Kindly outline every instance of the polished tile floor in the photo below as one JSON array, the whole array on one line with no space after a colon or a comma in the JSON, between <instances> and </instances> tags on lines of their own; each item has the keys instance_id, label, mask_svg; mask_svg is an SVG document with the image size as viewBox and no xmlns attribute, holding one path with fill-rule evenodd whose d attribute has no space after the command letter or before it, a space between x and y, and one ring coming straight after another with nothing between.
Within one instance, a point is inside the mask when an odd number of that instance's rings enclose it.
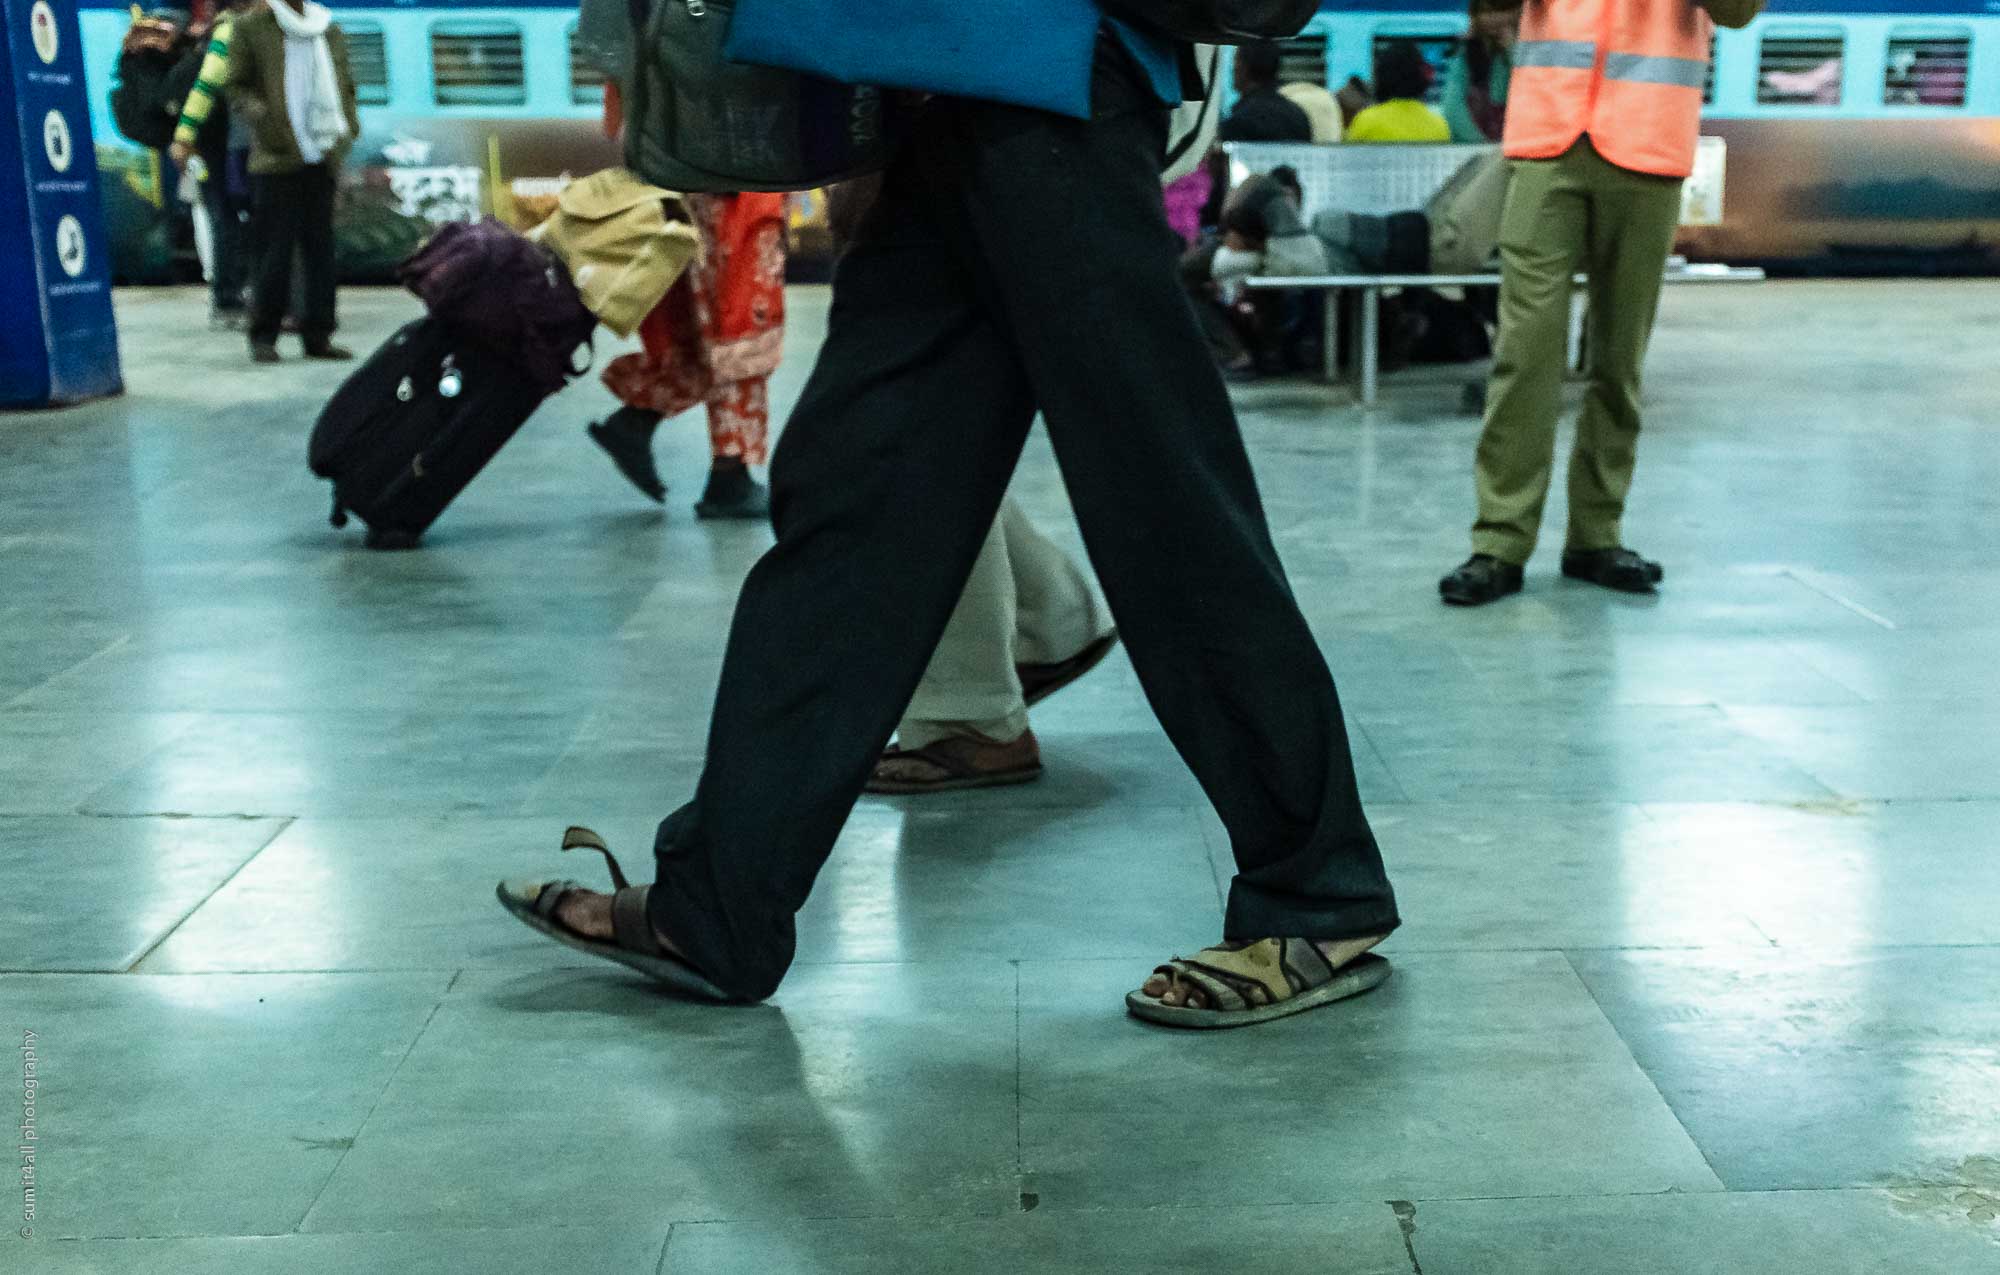
<instances>
[{"instance_id":1,"label":"polished tile floor","mask_svg":"<svg viewBox=\"0 0 2000 1275\"><path fill-rule=\"evenodd\" d=\"M0 422L0 1024L39 1055L38 1192L32 1238L0 1241L7 1272L1065 1272L1798 1275L2000 1272L2000 408L2000 284L1809 284L1669 292L1629 539L1668 564L1665 595L1631 600L1560 581L1544 552L1523 596L1472 614L1439 607L1432 582L1463 554L1475 423L1453 416L1455 385L1397 385L1367 414L1308 384L1252 387L1241 400L1280 543L1345 693L1363 783L1409 922L1387 949L1399 974L1377 995L1260 1030L1197 1040L1129 1022L1118 998L1156 960L1216 934L1227 848L1121 659L1036 713L1050 773L1029 788L859 809L802 920L800 964L771 1005L729 1011L683 1004L527 933L491 900L499 876L586 869L555 854L564 823L591 822L642 861L652 823L690 789L734 590L769 532L692 520L705 444L694 420L664 431L665 512L630 493L580 433L608 398L589 382L552 401L413 555L373 555L325 525L326 492L303 470L305 431L339 372L297 363L252 370L186 291L122 297L129 397ZM1073 540L1045 442L1033 443L1018 484L1027 505ZM347 294L348 337L370 347L413 308L394 292ZM825 295L801 290L779 399L793 399L823 323Z\"/></svg>"}]
</instances>

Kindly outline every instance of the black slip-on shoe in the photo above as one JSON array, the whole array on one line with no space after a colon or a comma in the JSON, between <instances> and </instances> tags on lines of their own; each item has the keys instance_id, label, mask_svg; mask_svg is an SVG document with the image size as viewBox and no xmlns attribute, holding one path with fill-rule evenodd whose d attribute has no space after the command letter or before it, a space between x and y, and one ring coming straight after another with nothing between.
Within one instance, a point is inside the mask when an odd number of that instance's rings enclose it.
<instances>
[{"instance_id":1,"label":"black slip-on shoe","mask_svg":"<svg viewBox=\"0 0 2000 1275\"><path fill-rule=\"evenodd\" d=\"M1652 594L1665 575L1660 564L1646 559L1630 549L1619 547L1597 550L1567 550L1560 561L1563 576L1619 591L1640 594Z\"/></svg>"},{"instance_id":2,"label":"black slip-on shoe","mask_svg":"<svg viewBox=\"0 0 2000 1275\"><path fill-rule=\"evenodd\" d=\"M667 488L658 473L652 453L650 432L643 435L620 427L615 415L612 419L587 425L587 433L610 457L622 475L647 497L657 503L664 503Z\"/></svg>"},{"instance_id":3,"label":"black slip-on shoe","mask_svg":"<svg viewBox=\"0 0 2000 1275\"><path fill-rule=\"evenodd\" d=\"M761 483L747 479L743 484L730 484L726 490L717 492L713 486L694 507L698 519L712 521L745 520L767 520L770 516L769 490Z\"/></svg>"},{"instance_id":4,"label":"black slip-on shoe","mask_svg":"<svg viewBox=\"0 0 2000 1275\"><path fill-rule=\"evenodd\" d=\"M369 527L364 540L365 549L379 551L407 551L419 547L422 533L391 527Z\"/></svg>"},{"instance_id":5,"label":"black slip-on shoe","mask_svg":"<svg viewBox=\"0 0 2000 1275\"><path fill-rule=\"evenodd\" d=\"M329 341L315 341L307 343L304 347L304 357L314 360L329 361L352 361L355 356L352 350Z\"/></svg>"},{"instance_id":6,"label":"black slip-on shoe","mask_svg":"<svg viewBox=\"0 0 2000 1275\"><path fill-rule=\"evenodd\" d=\"M1483 605L1520 591L1523 586L1523 569L1520 565L1506 563L1490 555L1476 553L1439 581L1439 591L1443 601L1449 605L1466 606Z\"/></svg>"}]
</instances>

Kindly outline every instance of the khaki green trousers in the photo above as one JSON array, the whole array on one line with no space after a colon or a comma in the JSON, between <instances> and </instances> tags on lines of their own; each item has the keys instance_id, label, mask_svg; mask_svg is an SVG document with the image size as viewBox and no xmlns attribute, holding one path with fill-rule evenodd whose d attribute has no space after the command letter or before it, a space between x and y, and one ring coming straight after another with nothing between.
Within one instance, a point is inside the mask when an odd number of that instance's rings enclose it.
<instances>
[{"instance_id":1,"label":"khaki green trousers","mask_svg":"<svg viewBox=\"0 0 2000 1275\"><path fill-rule=\"evenodd\" d=\"M1640 422L1641 369L1680 212L1681 180L1634 173L1603 160L1586 138L1556 160L1514 160L1501 231L1502 282L1497 346L1476 470L1478 517L1473 530L1473 550L1513 564L1525 564L1535 548L1552 470L1565 373L1572 279L1578 271L1588 272L1588 383L1570 464L1568 549L1599 549L1621 545L1621 518L1634 467Z\"/></svg>"}]
</instances>

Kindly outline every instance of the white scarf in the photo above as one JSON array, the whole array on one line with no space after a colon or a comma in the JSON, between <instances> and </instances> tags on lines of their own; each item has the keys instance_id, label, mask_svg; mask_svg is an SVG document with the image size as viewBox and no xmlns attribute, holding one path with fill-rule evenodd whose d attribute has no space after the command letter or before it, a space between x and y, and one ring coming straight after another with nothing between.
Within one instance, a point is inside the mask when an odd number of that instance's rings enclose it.
<instances>
[{"instance_id":1,"label":"white scarf","mask_svg":"<svg viewBox=\"0 0 2000 1275\"><path fill-rule=\"evenodd\" d=\"M301 13L284 0L265 0L285 36L285 86L288 117L304 163L317 164L349 133L348 121L326 33L332 21L329 9L313 0L307 0Z\"/></svg>"}]
</instances>

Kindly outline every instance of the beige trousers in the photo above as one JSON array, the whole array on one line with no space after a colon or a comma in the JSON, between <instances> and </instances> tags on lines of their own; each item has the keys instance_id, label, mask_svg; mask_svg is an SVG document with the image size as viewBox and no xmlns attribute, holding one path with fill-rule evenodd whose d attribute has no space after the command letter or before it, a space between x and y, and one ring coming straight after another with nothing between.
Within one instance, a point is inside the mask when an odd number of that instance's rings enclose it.
<instances>
[{"instance_id":1,"label":"beige trousers","mask_svg":"<svg viewBox=\"0 0 2000 1275\"><path fill-rule=\"evenodd\" d=\"M1029 722L1016 665L1057 663L1070 658L1114 628L1107 607L1091 575L1037 530L1011 497L1006 500L974 566L971 577L898 730L898 740L904 748L921 748L942 738L974 734L1009 743L1027 732Z\"/></svg>"}]
</instances>

